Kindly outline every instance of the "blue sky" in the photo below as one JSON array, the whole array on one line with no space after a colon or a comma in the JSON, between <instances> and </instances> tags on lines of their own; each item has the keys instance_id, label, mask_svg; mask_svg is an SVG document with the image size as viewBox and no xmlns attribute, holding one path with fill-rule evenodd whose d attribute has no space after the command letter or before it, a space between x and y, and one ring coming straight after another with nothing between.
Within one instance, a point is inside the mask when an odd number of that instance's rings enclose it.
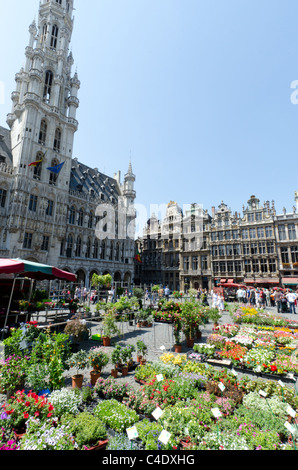
<instances>
[{"instance_id":1,"label":"blue sky","mask_svg":"<svg viewBox=\"0 0 298 470\"><path fill-rule=\"evenodd\" d=\"M298 143L298 105L291 104L291 82L298 79L298 0L75 0L76 7L72 49L81 84L78 118L80 125L75 137L74 156L85 163L111 176L119 169L124 174L128 168L130 157L136 177L137 203L149 208L151 204L165 204L172 200L182 205L197 202L209 211L223 201L235 211L240 211L252 194L260 198L261 202L275 200L276 209L281 212L284 205L290 212L294 203L294 191L298 190L297 165ZM10 110L10 94L15 89L14 77L24 62L24 51L28 41L28 27L38 11L39 0L11 0L2 4L0 39L2 47L0 78L4 100L0 101L0 125L6 126L6 115Z\"/></svg>"}]
</instances>

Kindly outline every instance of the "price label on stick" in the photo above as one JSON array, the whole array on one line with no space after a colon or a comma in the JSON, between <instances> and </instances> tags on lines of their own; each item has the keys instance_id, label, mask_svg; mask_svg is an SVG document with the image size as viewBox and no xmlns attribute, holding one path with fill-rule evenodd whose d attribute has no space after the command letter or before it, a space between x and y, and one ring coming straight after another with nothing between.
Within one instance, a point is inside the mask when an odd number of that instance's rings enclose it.
<instances>
[{"instance_id":1,"label":"price label on stick","mask_svg":"<svg viewBox=\"0 0 298 470\"><path fill-rule=\"evenodd\" d=\"M152 413L152 416L157 420L165 413L160 409L162 408L157 407Z\"/></svg>"},{"instance_id":2,"label":"price label on stick","mask_svg":"<svg viewBox=\"0 0 298 470\"><path fill-rule=\"evenodd\" d=\"M156 376L157 381L160 382L164 380L164 379L162 374L160 374Z\"/></svg>"},{"instance_id":3,"label":"price label on stick","mask_svg":"<svg viewBox=\"0 0 298 470\"><path fill-rule=\"evenodd\" d=\"M138 432L136 427L134 426L135 427L127 428L126 430L129 440L133 440L138 438Z\"/></svg>"},{"instance_id":4,"label":"price label on stick","mask_svg":"<svg viewBox=\"0 0 298 470\"><path fill-rule=\"evenodd\" d=\"M220 408L215 408L211 409L211 411L213 414L215 418L219 418L223 415L222 414L219 409Z\"/></svg>"},{"instance_id":5,"label":"price label on stick","mask_svg":"<svg viewBox=\"0 0 298 470\"><path fill-rule=\"evenodd\" d=\"M296 414L295 410L293 409L292 409L290 405L288 405L287 410L288 415L292 417L293 418L295 418Z\"/></svg>"},{"instance_id":6,"label":"price label on stick","mask_svg":"<svg viewBox=\"0 0 298 470\"><path fill-rule=\"evenodd\" d=\"M158 439L161 442L166 445L169 441L171 436L171 434L165 430L163 430Z\"/></svg>"},{"instance_id":7,"label":"price label on stick","mask_svg":"<svg viewBox=\"0 0 298 470\"><path fill-rule=\"evenodd\" d=\"M284 426L285 426L292 435L295 433L295 429L289 422L285 422Z\"/></svg>"},{"instance_id":8,"label":"price label on stick","mask_svg":"<svg viewBox=\"0 0 298 470\"><path fill-rule=\"evenodd\" d=\"M226 389L225 388L224 384L221 383L221 381L218 385L218 386L222 392Z\"/></svg>"}]
</instances>

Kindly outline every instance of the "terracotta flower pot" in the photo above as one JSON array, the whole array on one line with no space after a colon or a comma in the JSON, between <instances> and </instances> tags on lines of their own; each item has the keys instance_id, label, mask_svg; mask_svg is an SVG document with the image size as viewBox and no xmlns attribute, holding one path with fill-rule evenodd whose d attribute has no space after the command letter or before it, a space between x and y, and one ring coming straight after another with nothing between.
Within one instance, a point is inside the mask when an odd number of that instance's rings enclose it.
<instances>
[{"instance_id":1,"label":"terracotta flower pot","mask_svg":"<svg viewBox=\"0 0 298 470\"><path fill-rule=\"evenodd\" d=\"M123 368L122 366L122 374L123 376L127 376L128 374L128 366L124 366Z\"/></svg>"},{"instance_id":2,"label":"terracotta flower pot","mask_svg":"<svg viewBox=\"0 0 298 470\"><path fill-rule=\"evenodd\" d=\"M113 378L117 378L118 377L118 373L117 369L112 369L111 372L111 374Z\"/></svg>"},{"instance_id":3,"label":"terracotta flower pot","mask_svg":"<svg viewBox=\"0 0 298 470\"><path fill-rule=\"evenodd\" d=\"M111 342L111 338L109 337L102 337L103 342L103 346L107 347L110 346Z\"/></svg>"},{"instance_id":4,"label":"terracotta flower pot","mask_svg":"<svg viewBox=\"0 0 298 470\"><path fill-rule=\"evenodd\" d=\"M194 345L194 338L186 338L187 347L188 347L192 348Z\"/></svg>"},{"instance_id":5,"label":"terracotta flower pot","mask_svg":"<svg viewBox=\"0 0 298 470\"><path fill-rule=\"evenodd\" d=\"M94 370L90 372L90 377L91 385L95 385L97 380L99 379L101 375L101 371L99 370Z\"/></svg>"},{"instance_id":6,"label":"terracotta flower pot","mask_svg":"<svg viewBox=\"0 0 298 470\"><path fill-rule=\"evenodd\" d=\"M176 344L174 345L175 351L175 353L181 353L182 351L182 345L180 344Z\"/></svg>"},{"instance_id":7,"label":"terracotta flower pot","mask_svg":"<svg viewBox=\"0 0 298 470\"><path fill-rule=\"evenodd\" d=\"M141 365L145 365L146 363L146 359L141 359L140 363Z\"/></svg>"},{"instance_id":8,"label":"terracotta flower pot","mask_svg":"<svg viewBox=\"0 0 298 470\"><path fill-rule=\"evenodd\" d=\"M139 355L137 357L137 362L140 363L142 359L142 357L143 356Z\"/></svg>"},{"instance_id":9,"label":"terracotta flower pot","mask_svg":"<svg viewBox=\"0 0 298 470\"><path fill-rule=\"evenodd\" d=\"M72 376L72 388L82 388L84 376L81 374L76 375Z\"/></svg>"}]
</instances>

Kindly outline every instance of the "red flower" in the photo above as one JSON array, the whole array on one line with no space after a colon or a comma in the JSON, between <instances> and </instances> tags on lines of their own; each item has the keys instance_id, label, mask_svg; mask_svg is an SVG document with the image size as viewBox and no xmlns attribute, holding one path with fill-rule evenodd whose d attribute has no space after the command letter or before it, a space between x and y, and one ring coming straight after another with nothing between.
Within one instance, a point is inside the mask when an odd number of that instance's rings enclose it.
<instances>
[{"instance_id":1,"label":"red flower","mask_svg":"<svg viewBox=\"0 0 298 470\"><path fill-rule=\"evenodd\" d=\"M24 413L24 415L23 413L24 419L28 419L29 418L29 414L28 413Z\"/></svg>"},{"instance_id":2,"label":"red flower","mask_svg":"<svg viewBox=\"0 0 298 470\"><path fill-rule=\"evenodd\" d=\"M271 365L271 370L272 372L276 372L277 371L277 367L275 365Z\"/></svg>"}]
</instances>

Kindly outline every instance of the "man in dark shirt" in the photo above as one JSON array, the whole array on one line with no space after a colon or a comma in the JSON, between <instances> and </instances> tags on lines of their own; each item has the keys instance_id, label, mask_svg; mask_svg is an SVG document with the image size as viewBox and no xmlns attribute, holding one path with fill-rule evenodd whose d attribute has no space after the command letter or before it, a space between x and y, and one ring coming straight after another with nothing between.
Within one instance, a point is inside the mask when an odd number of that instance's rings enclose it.
<instances>
[{"instance_id":1,"label":"man in dark shirt","mask_svg":"<svg viewBox=\"0 0 298 470\"><path fill-rule=\"evenodd\" d=\"M276 291L274 295L274 299L277 306L277 310L279 314L281 311L281 301L283 296L282 295L282 294L279 289L277 290Z\"/></svg>"}]
</instances>

